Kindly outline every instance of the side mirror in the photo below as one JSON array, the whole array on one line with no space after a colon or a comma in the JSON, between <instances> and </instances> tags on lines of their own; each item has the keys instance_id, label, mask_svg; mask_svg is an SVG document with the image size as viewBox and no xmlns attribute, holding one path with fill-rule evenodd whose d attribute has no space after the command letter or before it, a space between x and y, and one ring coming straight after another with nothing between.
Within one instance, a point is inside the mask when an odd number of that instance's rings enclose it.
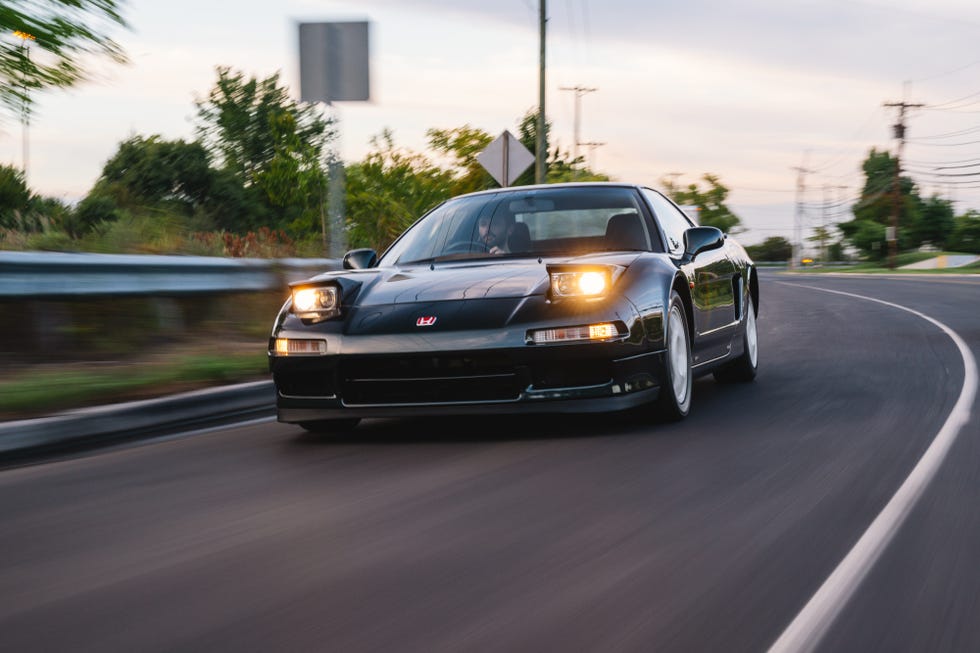
<instances>
[{"instance_id":1,"label":"side mirror","mask_svg":"<svg viewBox=\"0 0 980 653\"><path fill-rule=\"evenodd\" d=\"M376 267L378 259L376 252L372 249L368 248L362 248L349 251L344 256L342 265L344 269L364 269Z\"/></svg>"},{"instance_id":2,"label":"side mirror","mask_svg":"<svg viewBox=\"0 0 980 653\"><path fill-rule=\"evenodd\" d=\"M719 248L724 245L725 237L724 233L719 229L715 227L703 226L705 227L694 227L689 229L684 233L685 249L684 257L687 261L691 261L701 252Z\"/></svg>"}]
</instances>

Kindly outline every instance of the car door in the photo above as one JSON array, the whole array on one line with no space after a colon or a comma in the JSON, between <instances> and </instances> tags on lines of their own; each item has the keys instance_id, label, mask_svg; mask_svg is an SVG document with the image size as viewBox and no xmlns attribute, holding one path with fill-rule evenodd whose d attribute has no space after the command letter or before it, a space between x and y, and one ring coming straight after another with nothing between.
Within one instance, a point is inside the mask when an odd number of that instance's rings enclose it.
<instances>
[{"instance_id":1,"label":"car door","mask_svg":"<svg viewBox=\"0 0 980 653\"><path fill-rule=\"evenodd\" d=\"M694 337L697 344L693 362L695 366L726 355L730 352L732 340L737 322L733 279L735 274L735 267L727 254L727 248L723 247L713 250L703 251L685 266L689 278L694 278L691 293L695 316L695 332Z\"/></svg>"},{"instance_id":2,"label":"car door","mask_svg":"<svg viewBox=\"0 0 980 653\"><path fill-rule=\"evenodd\" d=\"M693 313L692 346L693 365L697 366L726 355L730 350L737 321L733 279L735 274L735 266L727 254L727 247L702 252L681 267L691 283L691 292ZM663 234L668 253L679 261L684 255L684 232L694 226L685 214L672 203L656 191L644 189L644 194L651 205Z\"/></svg>"}]
</instances>

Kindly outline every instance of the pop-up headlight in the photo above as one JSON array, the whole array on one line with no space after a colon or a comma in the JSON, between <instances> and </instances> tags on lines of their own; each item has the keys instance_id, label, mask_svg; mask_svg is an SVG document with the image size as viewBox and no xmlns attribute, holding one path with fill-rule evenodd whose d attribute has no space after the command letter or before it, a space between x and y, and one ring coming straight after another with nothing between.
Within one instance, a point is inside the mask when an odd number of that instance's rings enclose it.
<instances>
[{"instance_id":1,"label":"pop-up headlight","mask_svg":"<svg viewBox=\"0 0 980 653\"><path fill-rule=\"evenodd\" d=\"M326 286L298 287L292 289L292 312L305 319L325 320L340 315L341 295L340 288L335 285L324 285Z\"/></svg>"},{"instance_id":2,"label":"pop-up headlight","mask_svg":"<svg viewBox=\"0 0 980 653\"><path fill-rule=\"evenodd\" d=\"M563 267L549 270L551 285L551 295L553 299L558 299L575 297L590 298L600 297L606 294L613 282L613 269L608 267L573 269Z\"/></svg>"}]
</instances>

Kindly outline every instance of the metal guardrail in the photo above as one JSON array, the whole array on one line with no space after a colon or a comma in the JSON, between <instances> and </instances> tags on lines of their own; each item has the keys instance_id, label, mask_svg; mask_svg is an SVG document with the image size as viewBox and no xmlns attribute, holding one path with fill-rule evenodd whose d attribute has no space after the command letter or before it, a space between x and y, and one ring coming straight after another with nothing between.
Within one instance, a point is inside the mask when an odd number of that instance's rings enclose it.
<instances>
[{"instance_id":1,"label":"metal guardrail","mask_svg":"<svg viewBox=\"0 0 980 653\"><path fill-rule=\"evenodd\" d=\"M146 295L254 291L281 288L285 282L300 280L321 272L340 269L341 261L334 259L243 259L191 256L117 255L105 254L24 252L0 252L0 298L101 296L108 295Z\"/></svg>"},{"instance_id":2,"label":"metal guardrail","mask_svg":"<svg viewBox=\"0 0 980 653\"><path fill-rule=\"evenodd\" d=\"M78 409L54 416L0 423L0 465L12 458L31 453L57 452L69 448L138 439L275 415L275 390L271 381L259 381L250 383L214 388L164 397L112 405Z\"/></svg>"}]
</instances>

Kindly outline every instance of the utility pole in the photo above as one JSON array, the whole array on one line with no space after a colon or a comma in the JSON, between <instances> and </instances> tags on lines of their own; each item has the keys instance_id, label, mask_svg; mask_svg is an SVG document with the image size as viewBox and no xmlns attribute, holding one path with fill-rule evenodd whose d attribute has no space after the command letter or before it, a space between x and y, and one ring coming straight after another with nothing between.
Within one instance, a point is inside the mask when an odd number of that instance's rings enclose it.
<instances>
[{"instance_id":1,"label":"utility pole","mask_svg":"<svg viewBox=\"0 0 980 653\"><path fill-rule=\"evenodd\" d=\"M821 252L820 254L821 264L826 265L827 260L826 251L827 227L827 218L829 198L829 186L825 184L822 188L822 192L823 197L821 214L820 245Z\"/></svg>"},{"instance_id":2,"label":"utility pole","mask_svg":"<svg viewBox=\"0 0 980 653\"><path fill-rule=\"evenodd\" d=\"M594 150L599 147L603 146L607 143L601 142L584 142L579 145L589 148L589 164L588 166L590 170L595 170L594 161Z\"/></svg>"},{"instance_id":3,"label":"utility pole","mask_svg":"<svg viewBox=\"0 0 980 653\"><path fill-rule=\"evenodd\" d=\"M594 92L598 90L597 88L585 88L577 85L573 87L559 87L563 91L572 91L575 93L574 116L574 132L573 155L573 161L578 159L578 148L580 144L580 101L582 96L588 93Z\"/></svg>"},{"instance_id":4,"label":"utility pole","mask_svg":"<svg viewBox=\"0 0 980 653\"><path fill-rule=\"evenodd\" d=\"M845 193L849 186L843 185L837 185L836 188L838 191L838 206L844 211L846 201L846 193ZM838 250L843 257L843 246ZM842 217L840 221L843 221L843 215Z\"/></svg>"},{"instance_id":5,"label":"utility pole","mask_svg":"<svg viewBox=\"0 0 980 653\"><path fill-rule=\"evenodd\" d=\"M885 108L899 108L898 122L893 125L893 137L897 140L895 174L893 186L893 210L891 227L885 232L889 247L889 258L888 267L894 269L896 264L897 246L897 234L901 204L900 178L901 174L901 161L904 147L906 130L905 121L907 109L922 108L925 104L913 103L901 102L884 103Z\"/></svg>"},{"instance_id":6,"label":"utility pole","mask_svg":"<svg viewBox=\"0 0 980 653\"><path fill-rule=\"evenodd\" d=\"M22 76L22 113L21 117L22 125L22 168L25 185L28 181L29 155L29 129L31 108L30 103L28 83L28 75L30 67L30 42L36 40L36 36L16 29L12 34L21 40L21 51L23 71Z\"/></svg>"},{"instance_id":7,"label":"utility pole","mask_svg":"<svg viewBox=\"0 0 980 653\"><path fill-rule=\"evenodd\" d=\"M790 266L791 271L797 269L801 257L802 243L803 199L805 191L805 175L814 171L809 170L803 165L791 168L799 173L797 177L794 223L793 256Z\"/></svg>"},{"instance_id":8,"label":"utility pole","mask_svg":"<svg viewBox=\"0 0 980 653\"><path fill-rule=\"evenodd\" d=\"M546 63L546 25L547 21L546 0L539 0L540 61L539 66L539 104L536 140L535 183L540 184L545 183L546 177L545 166L547 153L546 144L545 95Z\"/></svg>"}]
</instances>

